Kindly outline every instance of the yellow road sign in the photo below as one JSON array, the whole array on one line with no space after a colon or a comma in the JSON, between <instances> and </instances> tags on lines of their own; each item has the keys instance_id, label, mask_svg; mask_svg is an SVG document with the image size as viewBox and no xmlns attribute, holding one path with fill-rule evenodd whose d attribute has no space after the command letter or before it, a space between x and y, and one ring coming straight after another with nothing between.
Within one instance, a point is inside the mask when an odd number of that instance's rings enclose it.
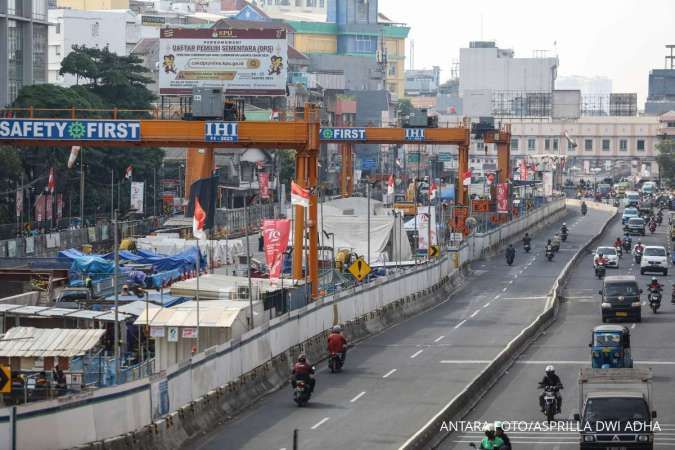
<instances>
[{"instance_id":1,"label":"yellow road sign","mask_svg":"<svg viewBox=\"0 0 675 450\"><path fill-rule=\"evenodd\" d=\"M10 393L12 388L11 375L11 371L10 367L4 366L0 366L0 393Z\"/></svg>"},{"instance_id":2,"label":"yellow road sign","mask_svg":"<svg viewBox=\"0 0 675 450\"><path fill-rule=\"evenodd\" d=\"M440 250L439 246L435 245L432 245L429 250L429 256L432 257L436 257L440 256Z\"/></svg>"},{"instance_id":3,"label":"yellow road sign","mask_svg":"<svg viewBox=\"0 0 675 450\"><path fill-rule=\"evenodd\" d=\"M349 268L350 273L359 281L362 281L372 270L370 266L361 258L358 258Z\"/></svg>"}]
</instances>

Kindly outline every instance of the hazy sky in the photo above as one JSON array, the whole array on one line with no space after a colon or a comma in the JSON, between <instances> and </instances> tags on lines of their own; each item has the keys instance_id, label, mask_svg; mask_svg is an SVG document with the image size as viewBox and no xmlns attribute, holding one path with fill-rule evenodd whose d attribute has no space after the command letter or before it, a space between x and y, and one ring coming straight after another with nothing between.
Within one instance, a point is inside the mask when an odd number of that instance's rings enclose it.
<instances>
[{"instance_id":1,"label":"hazy sky","mask_svg":"<svg viewBox=\"0 0 675 450\"><path fill-rule=\"evenodd\" d=\"M444 0L379 0L379 10L393 20L406 23L411 27L406 54L412 38L415 43L415 68L427 68L437 64L444 70L443 77L448 77L451 61L459 59L459 47L467 47L470 40L496 40L499 47L515 49L515 57L531 57L534 50L550 50L549 55L559 54L559 75L605 76L613 80L613 92L638 92L638 108L643 108L648 89L648 73L652 68L664 68L665 44L675 44L675 0L568 0L564 1L536 0L472 0L466 1Z\"/></svg>"}]
</instances>

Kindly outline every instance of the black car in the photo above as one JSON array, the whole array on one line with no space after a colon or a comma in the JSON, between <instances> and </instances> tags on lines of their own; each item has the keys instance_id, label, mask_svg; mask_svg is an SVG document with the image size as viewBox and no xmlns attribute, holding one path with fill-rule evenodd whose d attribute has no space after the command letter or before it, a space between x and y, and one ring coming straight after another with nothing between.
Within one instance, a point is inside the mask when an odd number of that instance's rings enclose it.
<instances>
[{"instance_id":1,"label":"black car","mask_svg":"<svg viewBox=\"0 0 675 450\"><path fill-rule=\"evenodd\" d=\"M606 276L603 282L603 289L598 292L602 297L601 309L603 323L611 319L626 319L636 323L641 321L641 308L640 295L642 291L639 287L635 276Z\"/></svg>"},{"instance_id":2,"label":"black car","mask_svg":"<svg viewBox=\"0 0 675 450\"><path fill-rule=\"evenodd\" d=\"M627 234L634 235L640 235L645 236L645 231L646 223L643 218L630 218L624 226L624 230Z\"/></svg>"}]
</instances>

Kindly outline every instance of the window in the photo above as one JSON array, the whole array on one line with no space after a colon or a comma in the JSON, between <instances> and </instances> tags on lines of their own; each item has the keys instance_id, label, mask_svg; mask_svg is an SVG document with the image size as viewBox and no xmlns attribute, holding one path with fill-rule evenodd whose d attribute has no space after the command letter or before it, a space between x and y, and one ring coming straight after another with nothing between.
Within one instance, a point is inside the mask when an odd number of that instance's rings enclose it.
<instances>
[{"instance_id":1,"label":"window","mask_svg":"<svg viewBox=\"0 0 675 450\"><path fill-rule=\"evenodd\" d=\"M627 141L626 139L620 139L619 144L619 150L622 151L626 151L628 150Z\"/></svg>"},{"instance_id":2,"label":"window","mask_svg":"<svg viewBox=\"0 0 675 450\"><path fill-rule=\"evenodd\" d=\"M609 151L610 149L610 140L608 139L603 139L602 142L602 150L605 151Z\"/></svg>"},{"instance_id":3,"label":"window","mask_svg":"<svg viewBox=\"0 0 675 450\"><path fill-rule=\"evenodd\" d=\"M55 28L55 32L56 34L60 34L61 26L61 24L59 23L57 23Z\"/></svg>"},{"instance_id":4,"label":"window","mask_svg":"<svg viewBox=\"0 0 675 450\"><path fill-rule=\"evenodd\" d=\"M575 148L571 141L567 141L567 148L568 152L574 152L575 150Z\"/></svg>"},{"instance_id":5,"label":"window","mask_svg":"<svg viewBox=\"0 0 675 450\"><path fill-rule=\"evenodd\" d=\"M637 142L637 151L643 152L644 150L645 152L645 140L643 139L638 139Z\"/></svg>"},{"instance_id":6,"label":"window","mask_svg":"<svg viewBox=\"0 0 675 450\"><path fill-rule=\"evenodd\" d=\"M592 151L593 149L593 143L592 139L585 139L584 143L584 147L585 151Z\"/></svg>"},{"instance_id":7,"label":"window","mask_svg":"<svg viewBox=\"0 0 675 450\"><path fill-rule=\"evenodd\" d=\"M390 76L394 76L397 74L396 65L397 64L389 64L388 67L388 73Z\"/></svg>"},{"instance_id":8,"label":"window","mask_svg":"<svg viewBox=\"0 0 675 450\"><path fill-rule=\"evenodd\" d=\"M517 139L511 139L511 151L518 150L519 144L519 140Z\"/></svg>"},{"instance_id":9,"label":"window","mask_svg":"<svg viewBox=\"0 0 675 450\"><path fill-rule=\"evenodd\" d=\"M47 75L48 71L47 60L47 54L48 50L47 37L48 32L46 25L42 25L35 23L33 26L33 53L32 57L33 63L33 81L36 83L43 83L47 82Z\"/></svg>"},{"instance_id":10,"label":"window","mask_svg":"<svg viewBox=\"0 0 675 450\"><path fill-rule=\"evenodd\" d=\"M95 22L95 23L91 25L91 33L92 37L98 37L99 35L99 31L100 27L99 22Z\"/></svg>"},{"instance_id":11,"label":"window","mask_svg":"<svg viewBox=\"0 0 675 450\"><path fill-rule=\"evenodd\" d=\"M675 122L667 122L667 124L666 124L668 128L675 128Z\"/></svg>"},{"instance_id":12,"label":"window","mask_svg":"<svg viewBox=\"0 0 675 450\"><path fill-rule=\"evenodd\" d=\"M545 139L545 146L544 144L545 150L550 150L551 144L551 140L549 139Z\"/></svg>"},{"instance_id":13,"label":"window","mask_svg":"<svg viewBox=\"0 0 675 450\"><path fill-rule=\"evenodd\" d=\"M356 35L354 39L353 46L353 51L356 53L375 53L377 46L377 37L373 37L366 35Z\"/></svg>"},{"instance_id":14,"label":"window","mask_svg":"<svg viewBox=\"0 0 675 450\"><path fill-rule=\"evenodd\" d=\"M556 138L554 139L553 140L553 150L556 151L557 151L559 147L558 144L558 139Z\"/></svg>"},{"instance_id":15,"label":"window","mask_svg":"<svg viewBox=\"0 0 675 450\"><path fill-rule=\"evenodd\" d=\"M9 62L8 67L8 90L10 103L14 101L23 85L23 49L24 36L23 33L23 24L14 20L8 20L8 58Z\"/></svg>"},{"instance_id":16,"label":"window","mask_svg":"<svg viewBox=\"0 0 675 450\"><path fill-rule=\"evenodd\" d=\"M535 151L536 147L536 140L534 139L528 139L528 151Z\"/></svg>"}]
</instances>

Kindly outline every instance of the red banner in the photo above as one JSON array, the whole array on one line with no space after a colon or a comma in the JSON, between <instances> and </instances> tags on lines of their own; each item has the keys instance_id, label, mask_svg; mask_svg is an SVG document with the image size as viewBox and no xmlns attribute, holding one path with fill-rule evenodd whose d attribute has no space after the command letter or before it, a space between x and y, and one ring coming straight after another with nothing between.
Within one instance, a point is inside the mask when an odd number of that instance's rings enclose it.
<instances>
[{"instance_id":1,"label":"red banner","mask_svg":"<svg viewBox=\"0 0 675 450\"><path fill-rule=\"evenodd\" d=\"M53 198L51 194L46 196L45 200L46 204L45 210L46 210L45 216L45 220L49 220L48 221L53 219Z\"/></svg>"},{"instance_id":2,"label":"red banner","mask_svg":"<svg viewBox=\"0 0 675 450\"><path fill-rule=\"evenodd\" d=\"M260 194L262 199L268 199L270 195L269 194L269 173L263 172L259 172L258 174Z\"/></svg>"},{"instance_id":3,"label":"red banner","mask_svg":"<svg viewBox=\"0 0 675 450\"><path fill-rule=\"evenodd\" d=\"M264 241L264 251L265 257L270 273L270 279L279 278L281 274L283 265L283 253L286 251L290 234L290 227L291 221L286 218L281 220L264 220L262 229Z\"/></svg>"},{"instance_id":4,"label":"red banner","mask_svg":"<svg viewBox=\"0 0 675 450\"><path fill-rule=\"evenodd\" d=\"M35 217L38 223L45 219L45 196L41 193L37 198L35 205Z\"/></svg>"},{"instance_id":5,"label":"red banner","mask_svg":"<svg viewBox=\"0 0 675 450\"><path fill-rule=\"evenodd\" d=\"M509 187L507 183L498 183L496 186L497 208L497 213L507 213L509 210Z\"/></svg>"},{"instance_id":6,"label":"red banner","mask_svg":"<svg viewBox=\"0 0 675 450\"><path fill-rule=\"evenodd\" d=\"M56 197L57 207L57 220L59 220L63 218L63 205L64 207L63 200L63 196L60 192Z\"/></svg>"}]
</instances>

